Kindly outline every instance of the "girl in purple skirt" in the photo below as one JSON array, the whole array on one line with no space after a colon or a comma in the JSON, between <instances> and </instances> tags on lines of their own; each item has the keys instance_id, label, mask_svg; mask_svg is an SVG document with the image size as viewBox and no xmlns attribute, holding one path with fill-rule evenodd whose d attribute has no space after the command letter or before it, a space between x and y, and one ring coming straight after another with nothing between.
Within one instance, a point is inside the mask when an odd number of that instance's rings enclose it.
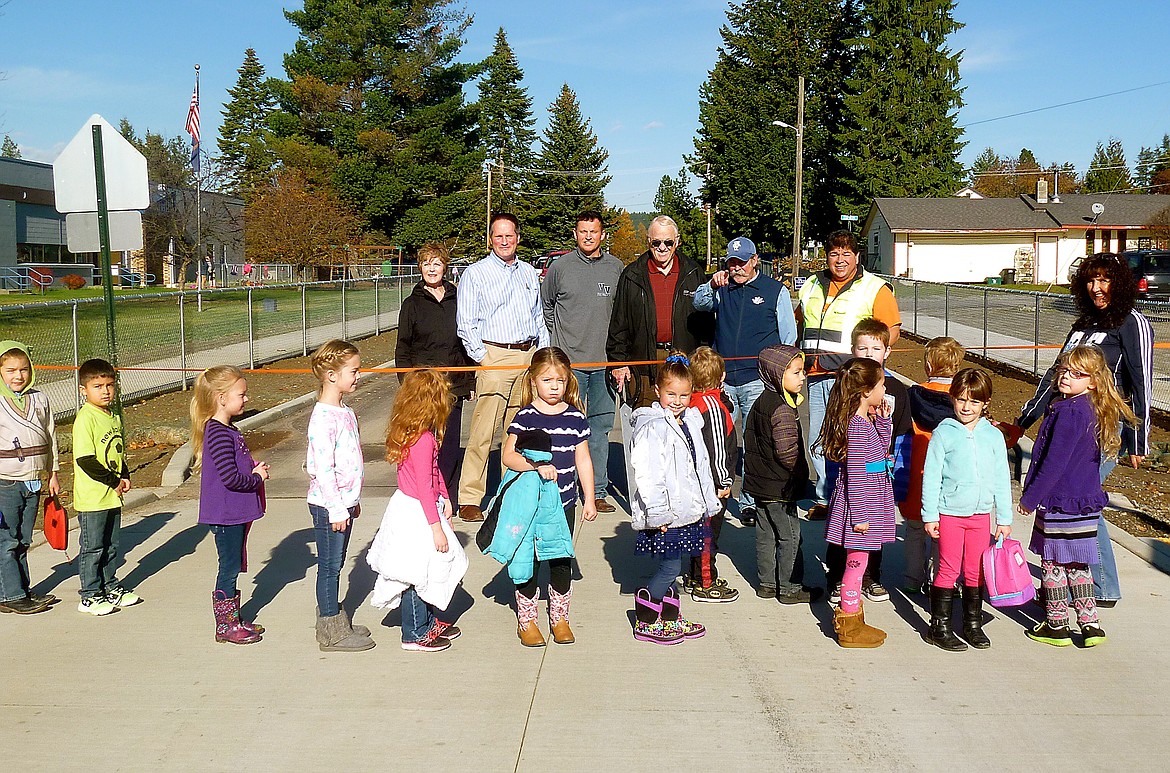
<instances>
[{"instance_id":1,"label":"girl in purple skirt","mask_svg":"<svg viewBox=\"0 0 1170 773\"><path fill-rule=\"evenodd\" d=\"M1033 640L1058 647L1072 644L1068 622L1068 599L1070 595L1086 648L1105 642L1106 636L1099 624L1089 564L1099 561L1096 543L1098 518L1108 499L1100 484L1099 468L1102 455L1116 455L1120 445L1120 420L1136 426L1137 418L1120 395L1099 348L1081 345L1060 356L1055 376L1060 398L1050 404L1037 436L1018 511L1022 516L1036 512L1030 548L1042 558L1042 583L1046 620L1025 634Z\"/></svg>"}]
</instances>

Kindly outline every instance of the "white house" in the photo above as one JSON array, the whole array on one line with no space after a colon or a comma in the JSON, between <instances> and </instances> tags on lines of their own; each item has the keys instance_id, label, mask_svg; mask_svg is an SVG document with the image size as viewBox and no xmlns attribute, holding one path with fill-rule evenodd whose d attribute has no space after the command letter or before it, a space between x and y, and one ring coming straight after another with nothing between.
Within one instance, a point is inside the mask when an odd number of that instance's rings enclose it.
<instances>
[{"instance_id":1,"label":"white house","mask_svg":"<svg viewBox=\"0 0 1170 773\"><path fill-rule=\"evenodd\" d=\"M982 282L1006 269L1015 269L1017 282L1067 283L1068 268L1076 260L1096 252L1135 249L1154 245L1148 225L1159 212L1170 206L1170 196L1131 194L1071 194L1052 199L1042 190L1036 195L1022 195L1016 198L984 198L954 197L930 199L881 198L874 201L863 227L866 266L881 273L922 280L945 282Z\"/></svg>"}]
</instances>

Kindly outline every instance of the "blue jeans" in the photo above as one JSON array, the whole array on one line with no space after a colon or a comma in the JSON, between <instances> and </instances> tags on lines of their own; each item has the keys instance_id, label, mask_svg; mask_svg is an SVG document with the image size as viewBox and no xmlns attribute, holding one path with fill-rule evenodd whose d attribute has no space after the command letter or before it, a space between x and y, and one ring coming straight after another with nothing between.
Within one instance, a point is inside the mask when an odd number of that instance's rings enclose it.
<instances>
[{"instance_id":1,"label":"blue jeans","mask_svg":"<svg viewBox=\"0 0 1170 773\"><path fill-rule=\"evenodd\" d=\"M0 570L0 602L16 601L25 597L28 593L30 582L27 555L33 535L40 494L29 490L28 485L23 481L0 480Z\"/></svg>"},{"instance_id":2,"label":"blue jeans","mask_svg":"<svg viewBox=\"0 0 1170 773\"><path fill-rule=\"evenodd\" d=\"M237 578L241 571L247 523L237 525L211 525L218 556L218 570L215 590L221 592L228 598L233 598L237 590Z\"/></svg>"},{"instance_id":3,"label":"blue jeans","mask_svg":"<svg viewBox=\"0 0 1170 773\"><path fill-rule=\"evenodd\" d=\"M825 417L825 413L829 395L835 383L835 376L818 376L808 380L808 402L809 418L808 445L810 449L820 437ZM831 493L826 467L826 458L818 451L811 451L810 456L813 467L817 475L814 498L817 503L826 504Z\"/></svg>"},{"instance_id":4,"label":"blue jeans","mask_svg":"<svg viewBox=\"0 0 1170 773\"><path fill-rule=\"evenodd\" d=\"M341 569L345 561L351 528L340 531L333 531L329 519L328 508L309 503L308 508L312 517L317 554L317 564L316 597L320 617L332 617L339 614L339 583Z\"/></svg>"},{"instance_id":5,"label":"blue jeans","mask_svg":"<svg viewBox=\"0 0 1170 773\"><path fill-rule=\"evenodd\" d=\"M733 421L738 429L741 448L738 460L738 472L742 474L743 457L742 444L743 432L745 428L747 416L753 404L762 393L765 387L762 380L758 379L736 387L725 383L724 390L729 400ZM747 492L742 490L738 500L740 513L747 509L755 509L755 504L753 497Z\"/></svg>"},{"instance_id":6,"label":"blue jeans","mask_svg":"<svg viewBox=\"0 0 1170 773\"><path fill-rule=\"evenodd\" d=\"M410 586L403 593L401 599L402 642L416 642L422 640L434 624L435 619L431 609L419 596L414 586Z\"/></svg>"},{"instance_id":7,"label":"blue jeans","mask_svg":"<svg viewBox=\"0 0 1170 773\"><path fill-rule=\"evenodd\" d=\"M1103 514L1099 518L1097 540L1099 562L1090 566L1094 584L1095 599L1105 601L1117 601L1122 599L1118 571L1106 520ZM1103 459L1100 468L1100 480L1102 485L1117 464L1117 457Z\"/></svg>"},{"instance_id":8,"label":"blue jeans","mask_svg":"<svg viewBox=\"0 0 1170 773\"><path fill-rule=\"evenodd\" d=\"M108 588L116 584L116 570L120 562L120 527L121 507L97 511L78 512L79 524L79 549L78 562L82 599L100 596Z\"/></svg>"},{"instance_id":9,"label":"blue jeans","mask_svg":"<svg viewBox=\"0 0 1170 773\"><path fill-rule=\"evenodd\" d=\"M682 555L678 554L673 557L657 556L658 567L656 572L647 584L647 588L653 599L662 599L671 588L677 590L676 581L682 567Z\"/></svg>"},{"instance_id":10,"label":"blue jeans","mask_svg":"<svg viewBox=\"0 0 1170 773\"><path fill-rule=\"evenodd\" d=\"M606 369L586 371L574 369L573 373L577 380L580 394L586 405L586 413L590 431L588 446L594 470L595 498L604 498L608 489L609 435L615 420L615 399L608 389Z\"/></svg>"}]
</instances>

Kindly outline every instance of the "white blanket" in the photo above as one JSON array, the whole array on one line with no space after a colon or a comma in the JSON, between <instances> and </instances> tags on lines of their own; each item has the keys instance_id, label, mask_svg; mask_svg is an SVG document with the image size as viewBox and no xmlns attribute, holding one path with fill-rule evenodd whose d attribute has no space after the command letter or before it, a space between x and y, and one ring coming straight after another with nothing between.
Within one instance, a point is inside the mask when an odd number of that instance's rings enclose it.
<instances>
[{"instance_id":1,"label":"white blanket","mask_svg":"<svg viewBox=\"0 0 1170 773\"><path fill-rule=\"evenodd\" d=\"M378 575L371 598L371 606L392 610L400 605L402 593L412 585L424 602L440 610L447 608L468 567L468 558L445 517L439 518L449 546L448 552L440 553L435 549L432 529L418 500L396 491L390 499L379 529L367 554L367 562Z\"/></svg>"}]
</instances>

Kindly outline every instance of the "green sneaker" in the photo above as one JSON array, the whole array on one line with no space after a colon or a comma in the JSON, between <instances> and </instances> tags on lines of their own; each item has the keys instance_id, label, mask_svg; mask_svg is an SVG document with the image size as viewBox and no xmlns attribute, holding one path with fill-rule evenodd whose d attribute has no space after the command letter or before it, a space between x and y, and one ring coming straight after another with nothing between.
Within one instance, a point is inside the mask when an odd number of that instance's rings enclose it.
<instances>
[{"instance_id":1,"label":"green sneaker","mask_svg":"<svg viewBox=\"0 0 1170 773\"><path fill-rule=\"evenodd\" d=\"M1083 643L1086 648L1093 647L1106 642L1107 638L1105 632L1097 624L1085 624L1080 628L1083 639Z\"/></svg>"},{"instance_id":2,"label":"green sneaker","mask_svg":"<svg viewBox=\"0 0 1170 773\"><path fill-rule=\"evenodd\" d=\"M95 616L102 616L110 614L117 611L117 607L104 596L99 595L90 597L82 598L78 606L78 611Z\"/></svg>"},{"instance_id":3,"label":"green sneaker","mask_svg":"<svg viewBox=\"0 0 1170 773\"><path fill-rule=\"evenodd\" d=\"M123 608L135 605L142 602L144 600L135 593L124 588L119 584L115 584L105 588L105 597L110 603L119 608Z\"/></svg>"},{"instance_id":4,"label":"green sneaker","mask_svg":"<svg viewBox=\"0 0 1170 773\"><path fill-rule=\"evenodd\" d=\"M1025 632L1027 637L1035 641L1059 647L1065 647L1072 644L1072 639L1068 626L1052 626L1046 621Z\"/></svg>"}]
</instances>

